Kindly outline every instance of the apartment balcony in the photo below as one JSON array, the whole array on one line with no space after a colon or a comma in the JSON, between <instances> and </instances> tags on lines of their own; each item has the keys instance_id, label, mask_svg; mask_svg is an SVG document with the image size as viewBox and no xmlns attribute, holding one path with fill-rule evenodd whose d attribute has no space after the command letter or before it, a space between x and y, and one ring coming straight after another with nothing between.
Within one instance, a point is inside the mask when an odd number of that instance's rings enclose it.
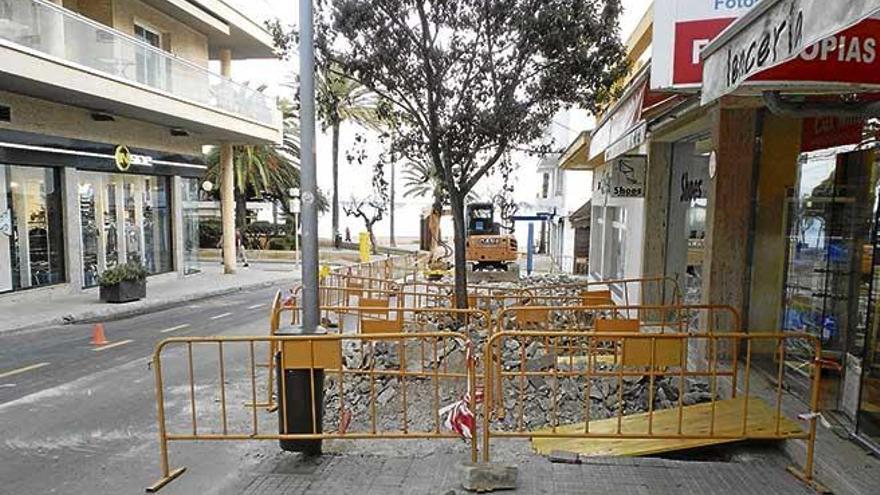
<instances>
[{"instance_id":1,"label":"apartment balcony","mask_svg":"<svg viewBox=\"0 0 880 495\"><path fill-rule=\"evenodd\" d=\"M206 143L228 141L247 143L276 142L280 140L281 117L273 99L252 88L237 83L130 36L44 0L3 0L0 4L0 89L35 97L153 123L171 128L182 128L195 135L203 136Z\"/></svg>"}]
</instances>

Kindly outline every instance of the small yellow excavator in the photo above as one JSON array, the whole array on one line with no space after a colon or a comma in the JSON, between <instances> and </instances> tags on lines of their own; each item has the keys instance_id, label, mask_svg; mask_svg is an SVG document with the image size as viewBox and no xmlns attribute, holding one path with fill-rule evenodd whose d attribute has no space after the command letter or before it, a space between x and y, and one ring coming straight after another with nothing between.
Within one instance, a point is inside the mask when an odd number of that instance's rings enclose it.
<instances>
[{"instance_id":1,"label":"small yellow excavator","mask_svg":"<svg viewBox=\"0 0 880 495\"><path fill-rule=\"evenodd\" d=\"M473 203L467 206L466 214L467 226L466 257L469 268L469 278L476 274L475 279L483 278L494 281L515 280L519 278L517 243L515 236L500 233L500 225L494 221L494 207L492 203ZM486 273L486 278L478 275L482 273Z\"/></svg>"}]
</instances>

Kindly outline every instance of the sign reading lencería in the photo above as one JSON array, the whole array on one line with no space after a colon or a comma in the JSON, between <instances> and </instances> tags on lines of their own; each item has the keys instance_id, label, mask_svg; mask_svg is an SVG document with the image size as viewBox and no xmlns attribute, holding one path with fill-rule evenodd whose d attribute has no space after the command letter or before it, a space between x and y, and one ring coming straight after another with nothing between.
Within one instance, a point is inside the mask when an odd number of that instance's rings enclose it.
<instances>
[{"instance_id":1,"label":"sign reading lencer\u00eda","mask_svg":"<svg viewBox=\"0 0 880 495\"><path fill-rule=\"evenodd\" d=\"M830 46L834 41L822 42L827 39L836 40L834 35L861 22L880 10L880 0L856 0L838 1L816 0L765 0L749 14L743 17L706 47L702 54L704 62L702 99L704 103L710 102L734 90L742 83L756 74L793 59L804 52L804 48L824 42L803 58L817 58L818 50L827 45L826 51L835 49L839 61L866 63L873 63L875 59L876 40L868 41L845 42L838 46Z\"/></svg>"},{"instance_id":2,"label":"sign reading lencer\u00eda","mask_svg":"<svg viewBox=\"0 0 880 495\"><path fill-rule=\"evenodd\" d=\"M738 74L741 87L755 87L757 92L770 83L817 82L841 85L880 86L880 59L877 55L880 21L876 15L811 42L804 38L799 54L769 69L752 71L750 76L744 72L751 64L753 69L760 62L769 67L776 47L775 57L782 59L783 42L787 44L788 32L768 28L765 42L760 36L741 46L739 51L732 49L729 66L730 74ZM728 38L722 32L739 18L754 10L752 17L779 3L781 0L655 0L651 84L651 89L700 90L703 82L703 50L711 51L717 37ZM809 18L805 10L802 29L805 38L809 38ZM717 74L727 77L728 68L726 60ZM835 0L827 3L846 4ZM741 23L750 20L744 17Z\"/></svg>"}]
</instances>

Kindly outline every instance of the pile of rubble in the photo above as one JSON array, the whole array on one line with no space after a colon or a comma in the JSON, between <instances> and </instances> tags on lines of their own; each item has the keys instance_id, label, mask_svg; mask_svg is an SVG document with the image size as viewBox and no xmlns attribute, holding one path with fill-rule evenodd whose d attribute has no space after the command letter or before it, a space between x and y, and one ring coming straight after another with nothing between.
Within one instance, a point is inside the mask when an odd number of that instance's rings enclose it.
<instances>
[{"instance_id":1,"label":"pile of rubble","mask_svg":"<svg viewBox=\"0 0 880 495\"><path fill-rule=\"evenodd\" d=\"M531 340L527 345L511 338L504 342L500 368L510 373L503 382L503 398L504 404L503 427L510 429L524 428L530 430L550 425L562 425L586 421L589 406L589 420L599 420L621 415L630 415L649 411L649 400L653 399L653 411L678 407L679 395L683 392L681 403L686 406L710 401L712 397L708 381L685 378L683 384L678 376L655 376L653 382L653 395L650 391L652 381L648 375L618 377L612 375L617 368L612 363L593 363L591 373L608 373L613 376L586 376L584 362L548 352L540 340ZM525 352L526 362L522 364L522 345L526 346ZM574 376L565 376L566 371L582 373ZM543 375L527 374L544 371ZM560 374L555 376L551 374L554 370Z\"/></svg>"},{"instance_id":2,"label":"pile of rubble","mask_svg":"<svg viewBox=\"0 0 880 495\"><path fill-rule=\"evenodd\" d=\"M481 375L485 356L480 356L489 334L486 322L465 322L451 315L427 313L419 316L418 328L406 330L413 332L456 332L463 337L443 339L446 345L437 345L438 355L434 356L434 344L429 338L409 340L404 350L401 343L392 341L362 344L348 340L342 352L347 373L342 378L342 395L339 386L340 374L328 373L325 382L325 431L335 431L341 428L348 432L397 431L421 432L445 430L437 410L464 398L467 388L466 378L437 377L431 373L443 370L464 374L465 367L465 335L470 336L474 345L478 371ZM654 411L678 407L680 394L683 406L712 400L708 381L674 376L654 378L652 392L650 376L593 376L585 379L583 352L565 354L550 346L543 339L505 338L497 365L507 373L516 373L524 366L527 372L545 372L544 376L507 376L502 382L500 407L493 415L503 429L535 429L553 424L560 425L633 414L649 411L649 400ZM541 274L506 283L478 284L473 286L505 289L530 288L534 295L552 294L561 298L578 296L586 279L563 274ZM571 328L577 317L573 312L555 311L550 313L550 328ZM597 362L590 368L595 372L613 372L618 368L611 362ZM411 376L404 381L398 375L381 373L401 371L403 359L408 372L424 372L423 376ZM573 376L552 376L554 370L560 372L581 372ZM514 329L517 323L512 318L503 322L505 328ZM496 312L495 302L489 300L490 307L481 308ZM525 364L522 363L523 349L525 345Z\"/></svg>"},{"instance_id":3,"label":"pile of rubble","mask_svg":"<svg viewBox=\"0 0 880 495\"><path fill-rule=\"evenodd\" d=\"M381 373L401 369L400 343L379 341L373 346L347 346L343 353L348 372L342 377L343 393L340 401L339 375L330 373L325 379L325 431L337 431L342 420L348 433L380 431L404 431L403 400L407 403L405 425L408 432L446 431L438 410L464 398L468 386L464 378L435 378L432 373L445 371L463 373L465 360L464 340L450 340L434 362L430 348L423 356L418 343L412 342L405 351L407 372L425 372L422 377L408 377L405 382L398 377ZM712 400L708 381L685 378L683 385L678 376L654 377L652 395L649 391L652 380L646 375L619 378L615 376L593 376L588 379L582 374L574 376L518 375L502 379L503 414L496 412L495 416L501 429L535 429L555 424L560 425L583 422L587 419L586 406L590 421L645 412L652 397L654 411L678 407L680 392L682 405L687 406ZM584 371L583 364L570 364L568 358L548 353L536 339L527 345L525 372ZM520 343L509 338L505 343L499 365L506 372L518 373L522 368ZM593 371L613 372L616 368L611 364L594 364Z\"/></svg>"}]
</instances>

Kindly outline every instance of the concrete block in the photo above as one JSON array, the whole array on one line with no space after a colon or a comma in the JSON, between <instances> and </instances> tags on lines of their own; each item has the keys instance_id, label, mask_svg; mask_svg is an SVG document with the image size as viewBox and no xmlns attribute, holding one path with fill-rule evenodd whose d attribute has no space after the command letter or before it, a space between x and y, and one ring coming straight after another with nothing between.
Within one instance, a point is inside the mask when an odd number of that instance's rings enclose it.
<instances>
[{"instance_id":1,"label":"concrete block","mask_svg":"<svg viewBox=\"0 0 880 495\"><path fill-rule=\"evenodd\" d=\"M473 492L481 493L492 492L498 490L511 490L516 489L518 471L516 466L512 466L500 464L484 463L468 463L461 464L461 471L462 487L466 490Z\"/></svg>"},{"instance_id":2,"label":"concrete block","mask_svg":"<svg viewBox=\"0 0 880 495\"><path fill-rule=\"evenodd\" d=\"M559 450L552 450L548 456L548 460L552 463L577 464L580 464L579 454L574 452Z\"/></svg>"}]
</instances>

